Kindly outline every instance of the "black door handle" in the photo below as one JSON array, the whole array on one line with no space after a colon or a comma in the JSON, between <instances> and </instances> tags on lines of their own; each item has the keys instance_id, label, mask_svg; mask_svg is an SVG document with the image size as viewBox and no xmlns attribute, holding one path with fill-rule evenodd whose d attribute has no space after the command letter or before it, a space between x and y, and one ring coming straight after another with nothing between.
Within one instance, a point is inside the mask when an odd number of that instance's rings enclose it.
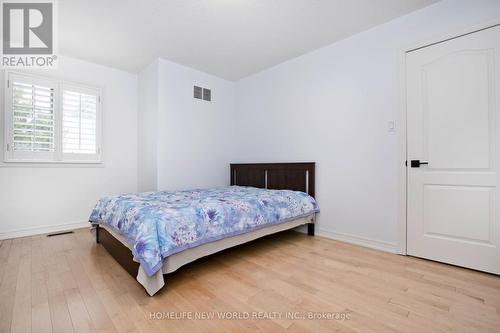
<instances>
[{"instance_id":1,"label":"black door handle","mask_svg":"<svg viewBox=\"0 0 500 333\"><path fill-rule=\"evenodd\" d=\"M428 165L428 162L420 162L420 160L411 160L411 164L410 164L412 168L419 168L421 164L422 165Z\"/></svg>"}]
</instances>

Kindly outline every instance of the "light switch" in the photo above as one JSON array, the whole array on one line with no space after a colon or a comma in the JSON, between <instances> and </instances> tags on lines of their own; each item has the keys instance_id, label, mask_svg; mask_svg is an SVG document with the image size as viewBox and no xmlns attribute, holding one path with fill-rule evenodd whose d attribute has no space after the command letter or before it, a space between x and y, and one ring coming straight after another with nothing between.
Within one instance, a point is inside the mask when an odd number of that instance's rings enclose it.
<instances>
[{"instance_id":1,"label":"light switch","mask_svg":"<svg viewBox=\"0 0 500 333\"><path fill-rule=\"evenodd\" d=\"M395 121L391 120L392 121L388 121L388 133L395 133L396 129L396 125Z\"/></svg>"}]
</instances>

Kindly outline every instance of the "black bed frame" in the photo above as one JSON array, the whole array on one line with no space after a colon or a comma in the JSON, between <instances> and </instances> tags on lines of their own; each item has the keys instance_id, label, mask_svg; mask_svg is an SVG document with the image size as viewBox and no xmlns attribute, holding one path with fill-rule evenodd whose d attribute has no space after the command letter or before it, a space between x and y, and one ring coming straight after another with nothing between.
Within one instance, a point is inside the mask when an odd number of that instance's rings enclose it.
<instances>
[{"instance_id":1,"label":"black bed frame","mask_svg":"<svg viewBox=\"0 0 500 333\"><path fill-rule=\"evenodd\" d=\"M276 189L286 189L306 192L314 198L315 192L315 162L307 162L305 163L263 163L241 164L230 164L230 185L251 186L259 188ZM98 224L94 224L96 231L96 242L102 245L123 268L135 278L139 267L139 263L133 261L130 249L125 246L108 232L105 228L100 228ZM313 236L315 231L313 223L308 223L308 235Z\"/></svg>"}]
</instances>

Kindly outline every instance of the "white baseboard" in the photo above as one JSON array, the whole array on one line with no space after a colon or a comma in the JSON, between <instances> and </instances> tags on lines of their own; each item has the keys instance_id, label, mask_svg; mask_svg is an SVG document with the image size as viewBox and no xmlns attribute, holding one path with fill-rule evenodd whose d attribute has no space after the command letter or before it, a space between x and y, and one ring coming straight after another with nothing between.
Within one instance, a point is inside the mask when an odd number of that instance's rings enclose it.
<instances>
[{"instance_id":1,"label":"white baseboard","mask_svg":"<svg viewBox=\"0 0 500 333\"><path fill-rule=\"evenodd\" d=\"M65 231L82 228L90 227L90 222L77 222L75 223L61 224L55 225L27 228L4 232L0 232L0 240L30 236L49 233Z\"/></svg>"},{"instance_id":2,"label":"white baseboard","mask_svg":"<svg viewBox=\"0 0 500 333\"><path fill-rule=\"evenodd\" d=\"M367 238L359 236L321 229L320 229L315 232L316 235L323 237L361 246L379 250L392 253L398 253L398 248L397 244Z\"/></svg>"}]
</instances>

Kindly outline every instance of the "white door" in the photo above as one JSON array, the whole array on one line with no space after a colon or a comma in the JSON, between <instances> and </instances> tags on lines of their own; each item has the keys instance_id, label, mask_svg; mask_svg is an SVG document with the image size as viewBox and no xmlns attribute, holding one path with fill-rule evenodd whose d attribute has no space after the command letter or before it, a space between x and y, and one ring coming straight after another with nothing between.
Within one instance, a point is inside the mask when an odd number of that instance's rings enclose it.
<instances>
[{"instance_id":1,"label":"white door","mask_svg":"<svg viewBox=\"0 0 500 333\"><path fill-rule=\"evenodd\" d=\"M500 26L491 28L446 41L407 53L407 186L407 254L493 273L500 274L500 193L498 193L500 164ZM411 160L429 163L411 167Z\"/></svg>"}]
</instances>

